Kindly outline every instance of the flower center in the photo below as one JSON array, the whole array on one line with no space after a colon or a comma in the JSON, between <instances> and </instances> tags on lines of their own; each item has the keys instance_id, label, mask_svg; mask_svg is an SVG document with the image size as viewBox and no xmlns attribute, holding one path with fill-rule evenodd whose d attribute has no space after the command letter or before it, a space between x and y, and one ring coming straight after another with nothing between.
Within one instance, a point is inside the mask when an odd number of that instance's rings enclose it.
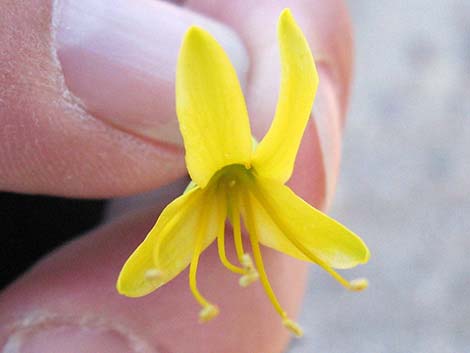
<instances>
[{"instance_id":1,"label":"flower center","mask_svg":"<svg viewBox=\"0 0 470 353\"><path fill-rule=\"evenodd\" d=\"M217 235L217 240L219 257L223 265L231 271L241 275L239 282L240 286L246 287L259 279L269 299L278 313L281 317L283 325L291 331L296 336L302 336L302 330L299 325L290 319L285 311L281 306L269 282L264 266L252 209L250 199L251 190L254 186L254 170L247 168L243 165L235 164L224 167L214 175L208 186L208 193L212 193L221 199L220 207L225 211ZM194 296L202 306L199 316L201 322L209 321L218 314L218 308L203 297L199 292L196 285L196 269L201 248L198 240L193 259L190 266L190 286ZM232 263L227 257L225 247L225 221L226 217L230 221L233 231L233 240L239 265ZM247 229L254 260L244 249L240 219L243 215L244 224ZM199 230L200 234L207 231L205 221L203 221Z\"/></svg>"},{"instance_id":2,"label":"flower center","mask_svg":"<svg viewBox=\"0 0 470 353\"><path fill-rule=\"evenodd\" d=\"M216 185L220 188L225 188L228 193L230 190L239 185L249 183L253 178L254 168L248 168L244 165L240 164L232 164L224 167L215 173L211 180L208 184Z\"/></svg>"},{"instance_id":3,"label":"flower center","mask_svg":"<svg viewBox=\"0 0 470 353\"><path fill-rule=\"evenodd\" d=\"M258 279L259 275L253 263L251 256L244 250L240 220L241 202L241 194L243 194L253 178L253 169L249 169L245 166L240 164L234 164L222 168L214 177L214 181L225 199L228 218L232 226L234 243L238 261L241 266L235 265L230 262L226 256L225 247L224 232L218 233L218 249L220 259L223 265L231 271L242 275L239 281L240 286L246 287Z\"/></svg>"},{"instance_id":4,"label":"flower center","mask_svg":"<svg viewBox=\"0 0 470 353\"><path fill-rule=\"evenodd\" d=\"M343 285L350 290L361 290L367 287L367 280L360 279L349 282L340 275L297 240L285 226L283 221L258 189L255 170L239 164L233 164L223 168L216 173L206 187L204 198L201 202L203 206L200 216L201 220L197 228L196 242L193 257L190 264L190 288L197 301L201 304L202 308L199 314L200 322L207 322L219 314L217 306L209 302L199 291L196 284L196 272L206 233L208 232L208 224L209 214L212 210L205 204L211 204L210 200L215 200L216 211L219 215L216 234L219 257L223 265L231 271L241 275L239 282L240 286L245 287L259 279L269 299L281 318L284 326L297 336L302 336L302 329L296 322L292 321L280 304L270 284L264 265L259 242L259 230L255 220L255 214L253 210L253 199L257 200L270 216L289 241L310 260L318 264ZM232 226L234 246L236 251L238 264L234 264L227 258L225 246L225 224L227 217ZM241 223L241 217L247 231L253 257L244 250ZM151 279L160 274L149 271L146 275Z\"/></svg>"}]
</instances>

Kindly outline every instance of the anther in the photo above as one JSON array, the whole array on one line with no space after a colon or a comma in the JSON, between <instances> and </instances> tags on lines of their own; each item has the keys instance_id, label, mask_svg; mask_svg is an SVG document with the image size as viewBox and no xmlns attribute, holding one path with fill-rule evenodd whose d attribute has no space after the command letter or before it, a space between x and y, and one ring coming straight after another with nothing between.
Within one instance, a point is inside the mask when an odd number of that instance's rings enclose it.
<instances>
[{"instance_id":1,"label":"anther","mask_svg":"<svg viewBox=\"0 0 470 353\"><path fill-rule=\"evenodd\" d=\"M231 188L235 186L236 185L236 181L237 180L233 179L228 182L228 186Z\"/></svg>"},{"instance_id":2,"label":"anther","mask_svg":"<svg viewBox=\"0 0 470 353\"><path fill-rule=\"evenodd\" d=\"M239 278L239 285L242 287L247 287L252 283L258 280L259 279L259 275L257 271L253 271L253 272L245 274Z\"/></svg>"},{"instance_id":3,"label":"anther","mask_svg":"<svg viewBox=\"0 0 470 353\"><path fill-rule=\"evenodd\" d=\"M246 254L243 254L240 260L241 263L243 267L249 271L250 270L254 270L254 267L252 259L250 255L245 253Z\"/></svg>"},{"instance_id":4,"label":"anther","mask_svg":"<svg viewBox=\"0 0 470 353\"><path fill-rule=\"evenodd\" d=\"M219 310L217 306L210 304L202 308L199 313L199 321L200 323L204 323L209 321L216 317L219 313Z\"/></svg>"},{"instance_id":5,"label":"anther","mask_svg":"<svg viewBox=\"0 0 470 353\"><path fill-rule=\"evenodd\" d=\"M293 334L297 337L299 337L303 336L303 330L300 326L299 324L288 318L284 318L282 322L283 325Z\"/></svg>"},{"instance_id":6,"label":"anther","mask_svg":"<svg viewBox=\"0 0 470 353\"><path fill-rule=\"evenodd\" d=\"M155 268L152 268L145 271L144 276L146 280L152 281L160 279L162 276L162 271L159 270Z\"/></svg>"},{"instance_id":7,"label":"anther","mask_svg":"<svg viewBox=\"0 0 470 353\"><path fill-rule=\"evenodd\" d=\"M239 285L243 287L246 287L259 279L259 275L255 267L254 267L252 259L250 255L245 253L241 258L240 260L241 264L245 271L244 275L240 277L239 281Z\"/></svg>"},{"instance_id":8,"label":"anther","mask_svg":"<svg viewBox=\"0 0 470 353\"><path fill-rule=\"evenodd\" d=\"M367 288L368 286L368 280L364 278L360 278L358 279L357 279L350 281L350 284L349 289L353 291L361 291Z\"/></svg>"}]
</instances>

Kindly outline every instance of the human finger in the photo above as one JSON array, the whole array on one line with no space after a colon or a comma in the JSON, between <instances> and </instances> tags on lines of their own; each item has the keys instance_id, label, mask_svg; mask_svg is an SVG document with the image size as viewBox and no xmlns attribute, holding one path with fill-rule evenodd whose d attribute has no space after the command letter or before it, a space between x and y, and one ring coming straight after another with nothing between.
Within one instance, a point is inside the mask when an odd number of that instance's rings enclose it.
<instances>
[{"instance_id":1,"label":"human finger","mask_svg":"<svg viewBox=\"0 0 470 353\"><path fill-rule=\"evenodd\" d=\"M228 27L185 8L161 1L145 0L139 1L119 0L85 1L69 0L7 1L0 4L0 190L82 197L106 197L131 194L156 188L185 174L184 153L176 118L174 99L174 77L177 55L181 38L189 25L198 24L211 31L227 50L243 81L247 67L246 51L234 31Z\"/></svg>"},{"instance_id":2,"label":"human finger","mask_svg":"<svg viewBox=\"0 0 470 353\"><path fill-rule=\"evenodd\" d=\"M154 220L149 211L143 211L123 219L115 219L114 224L58 252L9 289L2 298L9 315L5 320L11 329L2 337L9 344L40 344L32 348L45 347L52 353L55 345L67 342L78 347L77 341L84 342L85 337L92 339L90 347L96 350L104 346L116 351L114 347L119 345L129 351L136 348L131 344L136 342L147 351L153 350L187 352L201 351L228 352L281 352L287 341L287 335L259 287L254 286L242 291L236 285L236 280L219 266L214 246L208 250L201 271L207 275L201 276L201 286L219 303L224 313L207 326L199 326L196 322L197 310L187 288L185 273L154 294L142 299L126 301L116 296L112 285L120 265L114 256L124 259L142 238ZM316 124L311 123L304 139L291 185L311 203L320 207L325 203L325 155L322 150ZM275 290L286 309L294 314L298 309L305 282L305 265L282 255L263 249L267 270L276 276L270 276ZM331 101L338 111L342 109L335 93ZM44 295L39 297L32 295L48 283ZM34 309L44 309L42 317L35 321ZM80 278L90 279L89 283L77 285ZM58 273L55 282L50 280L53 273ZM64 298L58 306L57 297ZM333 138L326 131L325 138ZM254 120L262 116L255 113ZM68 265L72 259L74 266ZM119 321L123 326L114 324ZM137 241L136 234L141 234Z\"/></svg>"}]
</instances>

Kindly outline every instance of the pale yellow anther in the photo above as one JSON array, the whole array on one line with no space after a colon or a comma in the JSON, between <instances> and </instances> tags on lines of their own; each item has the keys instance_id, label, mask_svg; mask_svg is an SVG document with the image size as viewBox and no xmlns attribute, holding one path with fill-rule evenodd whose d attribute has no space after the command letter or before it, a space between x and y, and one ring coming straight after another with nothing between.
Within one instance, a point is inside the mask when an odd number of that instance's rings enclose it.
<instances>
[{"instance_id":1,"label":"pale yellow anther","mask_svg":"<svg viewBox=\"0 0 470 353\"><path fill-rule=\"evenodd\" d=\"M242 287L246 287L259 279L259 275L255 267L254 267L252 259L250 255L245 253L241 258L240 261L242 266L245 271L244 275L240 277L239 281L239 285Z\"/></svg>"},{"instance_id":2,"label":"pale yellow anther","mask_svg":"<svg viewBox=\"0 0 470 353\"><path fill-rule=\"evenodd\" d=\"M241 258L241 262L242 266L248 270L254 269L254 267L252 259L250 255L245 253Z\"/></svg>"},{"instance_id":3,"label":"pale yellow anther","mask_svg":"<svg viewBox=\"0 0 470 353\"><path fill-rule=\"evenodd\" d=\"M259 275L257 271L253 271L253 272L248 273L240 277L239 281L239 285L242 287L246 287L248 286L259 279Z\"/></svg>"},{"instance_id":4,"label":"pale yellow anther","mask_svg":"<svg viewBox=\"0 0 470 353\"><path fill-rule=\"evenodd\" d=\"M228 186L231 188L235 186L236 185L236 181L237 180L233 179L229 181Z\"/></svg>"},{"instance_id":5,"label":"pale yellow anther","mask_svg":"<svg viewBox=\"0 0 470 353\"><path fill-rule=\"evenodd\" d=\"M297 337L299 337L303 336L303 330L298 323L288 318L284 318L282 322L284 326L285 327L293 334Z\"/></svg>"},{"instance_id":6,"label":"pale yellow anther","mask_svg":"<svg viewBox=\"0 0 470 353\"><path fill-rule=\"evenodd\" d=\"M360 278L358 279L357 279L350 281L350 285L349 289L353 291L361 291L367 288L368 286L368 280L364 278Z\"/></svg>"},{"instance_id":7,"label":"pale yellow anther","mask_svg":"<svg viewBox=\"0 0 470 353\"><path fill-rule=\"evenodd\" d=\"M199 313L199 321L200 323L204 323L209 321L216 317L219 313L219 310L217 306L210 304L201 309Z\"/></svg>"},{"instance_id":8,"label":"pale yellow anther","mask_svg":"<svg viewBox=\"0 0 470 353\"><path fill-rule=\"evenodd\" d=\"M160 279L162 276L162 272L159 270L155 268L151 268L151 269L146 270L144 275L146 280L153 281Z\"/></svg>"}]
</instances>

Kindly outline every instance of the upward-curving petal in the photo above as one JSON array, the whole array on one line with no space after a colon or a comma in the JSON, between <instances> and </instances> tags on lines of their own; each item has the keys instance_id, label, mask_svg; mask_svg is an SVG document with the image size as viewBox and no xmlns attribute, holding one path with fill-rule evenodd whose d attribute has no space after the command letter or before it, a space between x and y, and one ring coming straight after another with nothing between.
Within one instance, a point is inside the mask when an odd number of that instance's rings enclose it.
<instances>
[{"instance_id":1,"label":"upward-curving petal","mask_svg":"<svg viewBox=\"0 0 470 353\"><path fill-rule=\"evenodd\" d=\"M285 9L281 14L278 25L278 35L280 50L282 69L281 83L278 102L274 120L267 134L259 144L253 156L253 165L259 174L269 178L275 179L283 183L287 181L291 175L302 136L309 118L319 80L312 55L307 42L301 30L296 23L289 10Z\"/></svg>"},{"instance_id":2,"label":"upward-curving petal","mask_svg":"<svg viewBox=\"0 0 470 353\"><path fill-rule=\"evenodd\" d=\"M288 238L292 238L328 266L339 269L346 269L368 261L369 257L369 250L360 238L341 224L314 208L300 198L288 187L274 180L263 179L256 180L254 186L249 193L249 197L254 213L254 222L262 244L302 260L312 261Z\"/></svg>"},{"instance_id":3,"label":"upward-curving petal","mask_svg":"<svg viewBox=\"0 0 470 353\"><path fill-rule=\"evenodd\" d=\"M210 218L208 224L207 235L204 241L204 249L215 237L215 217L217 217L217 209L214 204L214 200L206 198L207 190L195 188L176 199L164 209L154 226L145 239L128 259L120 273L117 284L118 291L122 294L131 297L138 297L146 295L172 279L188 266L194 249L196 237L196 230L200 221L200 215L202 207L210 207L214 210L206 213Z\"/></svg>"},{"instance_id":4,"label":"upward-curving petal","mask_svg":"<svg viewBox=\"0 0 470 353\"><path fill-rule=\"evenodd\" d=\"M245 101L235 71L223 49L209 33L197 27L191 27L186 34L179 55L176 78L176 105L180 128L184 141L186 153L186 163L191 178L197 183L199 187L204 188L215 173L224 166L232 164L243 164L248 165L250 161L252 145L251 134Z\"/></svg>"}]
</instances>

